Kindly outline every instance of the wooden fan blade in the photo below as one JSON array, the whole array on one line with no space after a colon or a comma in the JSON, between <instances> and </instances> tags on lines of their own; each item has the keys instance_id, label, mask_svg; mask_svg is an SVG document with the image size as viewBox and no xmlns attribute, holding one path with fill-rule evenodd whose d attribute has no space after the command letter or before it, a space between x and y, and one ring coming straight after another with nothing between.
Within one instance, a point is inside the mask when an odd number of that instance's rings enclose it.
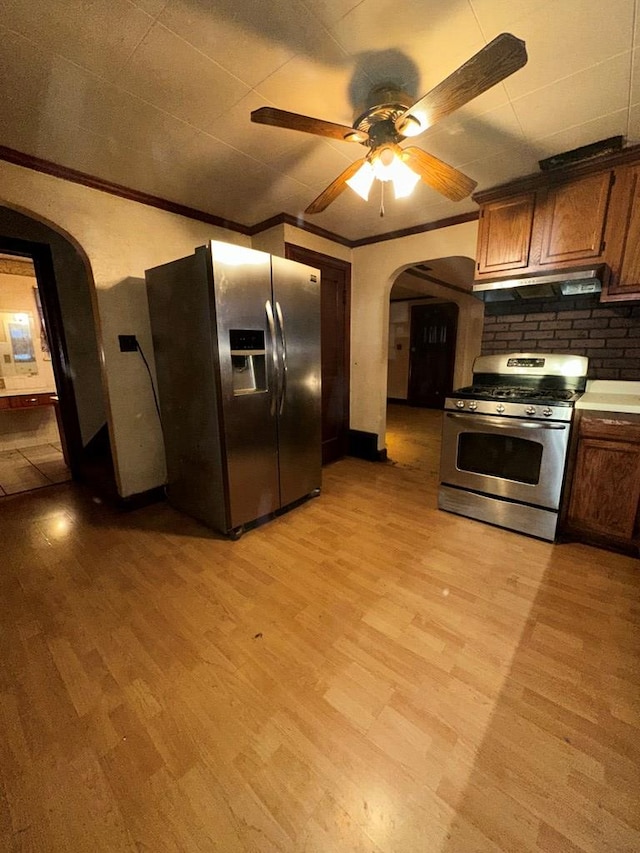
<instances>
[{"instance_id":1,"label":"wooden fan blade","mask_svg":"<svg viewBox=\"0 0 640 853\"><path fill-rule=\"evenodd\" d=\"M342 141L350 141L364 143L368 140L368 134L363 131L315 118L270 107L263 107L251 112L251 122L300 131Z\"/></svg>"},{"instance_id":2,"label":"wooden fan blade","mask_svg":"<svg viewBox=\"0 0 640 853\"><path fill-rule=\"evenodd\" d=\"M306 208L305 213L309 214L313 214L321 212L343 192L347 185L346 181L350 179L360 168L365 162L366 158L361 158L353 163L346 169Z\"/></svg>"},{"instance_id":3,"label":"wooden fan blade","mask_svg":"<svg viewBox=\"0 0 640 853\"><path fill-rule=\"evenodd\" d=\"M399 133L409 136L423 131L509 76L527 63L526 43L509 33L503 33L498 36L397 118L395 126ZM417 129L416 120L421 128Z\"/></svg>"},{"instance_id":4,"label":"wooden fan blade","mask_svg":"<svg viewBox=\"0 0 640 853\"><path fill-rule=\"evenodd\" d=\"M419 175L424 182L434 189L453 201L459 201L470 195L477 185L475 181L456 169L419 148L411 146L402 150L402 160Z\"/></svg>"}]
</instances>

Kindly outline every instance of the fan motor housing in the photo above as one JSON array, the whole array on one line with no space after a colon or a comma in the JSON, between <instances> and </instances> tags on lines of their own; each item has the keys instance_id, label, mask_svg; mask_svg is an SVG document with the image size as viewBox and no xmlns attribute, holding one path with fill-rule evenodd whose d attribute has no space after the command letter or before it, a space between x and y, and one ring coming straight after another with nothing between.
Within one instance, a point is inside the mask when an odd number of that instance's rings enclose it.
<instances>
[{"instance_id":1,"label":"fan motor housing","mask_svg":"<svg viewBox=\"0 0 640 853\"><path fill-rule=\"evenodd\" d=\"M358 110L353 126L357 130L366 131L369 135L369 145L374 148L386 143L395 143L404 138L395 130L394 121L412 105L412 98L405 92L392 83L379 85L371 91L363 107L362 111Z\"/></svg>"}]
</instances>

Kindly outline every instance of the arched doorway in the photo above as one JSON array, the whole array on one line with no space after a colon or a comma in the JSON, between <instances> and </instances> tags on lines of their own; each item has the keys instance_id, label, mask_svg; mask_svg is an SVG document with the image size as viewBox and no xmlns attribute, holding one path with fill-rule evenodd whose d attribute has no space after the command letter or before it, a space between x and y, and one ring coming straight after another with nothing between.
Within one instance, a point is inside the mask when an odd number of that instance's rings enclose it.
<instances>
[{"instance_id":1,"label":"arched doorway","mask_svg":"<svg viewBox=\"0 0 640 853\"><path fill-rule=\"evenodd\" d=\"M389 457L397 463L416 465L429 470L436 470L438 465L441 412L446 396L460 384L474 357L479 354L478 319L483 307L469 294L475 265L471 258L459 256L426 261L401 270L392 283L389 295L389 343L388 347L386 441Z\"/></svg>"},{"instance_id":2,"label":"arched doorway","mask_svg":"<svg viewBox=\"0 0 640 853\"><path fill-rule=\"evenodd\" d=\"M101 371L93 308L91 273L86 258L71 238L50 226L21 212L0 207L0 252L9 257L28 259L33 263L41 312L42 325L46 335L58 400L58 424L68 466L74 479L98 479L108 492L112 489L113 473L103 397Z\"/></svg>"}]
</instances>

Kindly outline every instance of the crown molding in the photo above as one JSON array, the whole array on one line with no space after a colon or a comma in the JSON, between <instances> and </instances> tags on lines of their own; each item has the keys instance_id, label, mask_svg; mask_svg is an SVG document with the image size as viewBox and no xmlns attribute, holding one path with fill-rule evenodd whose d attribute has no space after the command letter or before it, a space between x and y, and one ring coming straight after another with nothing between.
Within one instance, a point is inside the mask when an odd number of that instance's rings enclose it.
<instances>
[{"instance_id":1,"label":"crown molding","mask_svg":"<svg viewBox=\"0 0 640 853\"><path fill-rule=\"evenodd\" d=\"M282 224L287 224L298 228L307 232L345 246L349 248L353 248L353 241L338 234L315 225L300 217L296 217L290 214L282 212L249 228L250 237Z\"/></svg>"},{"instance_id":2,"label":"crown molding","mask_svg":"<svg viewBox=\"0 0 640 853\"><path fill-rule=\"evenodd\" d=\"M127 187L59 164L0 145L0 159L29 169L56 177L113 195L159 209L240 233L248 237L250 231L247 227L229 220L156 196Z\"/></svg>"},{"instance_id":3,"label":"crown molding","mask_svg":"<svg viewBox=\"0 0 640 853\"><path fill-rule=\"evenodd\" d=\"M477 220L480 213L476 211L377 235L353 240L315 225L302 217L297 217L284 212L252 226L246 226L191 207L121 185L5 146L0 145L0 160L49 175L168 212L206 223L250 237L282 224L287 224L351 249Z\"/></svg>"},{"instance_id":4,"label":"crown molding","mask_svg":"<svg viewBox=\"0 0 640 853\"><path fill-rule=\"evenodd\" d=\"M479 216L479 211L473 211L466 213L457 215L428 223L425 223L411 227L351 241L351 248L357 248L363 246L409 236L456 225L478 220Z\"/></svg>"}]
</instances>

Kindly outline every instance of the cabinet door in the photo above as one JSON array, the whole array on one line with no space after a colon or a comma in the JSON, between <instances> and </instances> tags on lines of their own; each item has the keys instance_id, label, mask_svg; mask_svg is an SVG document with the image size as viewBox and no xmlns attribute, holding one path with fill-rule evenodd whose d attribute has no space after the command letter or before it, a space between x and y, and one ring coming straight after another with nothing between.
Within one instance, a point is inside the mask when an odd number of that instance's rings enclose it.
<instances>
[{"instance_id":1,"label":"cabinet door","mask_svg":"<svg viewBox=\"0 0 640 853\"><path fill-rule=\"evenodd\" d=\"M611 255L611 279L601 297L602 301L613 301L623 299L640 299L640 166L630 166L617 170L616 183L612 195L609 219L612 227L612 235L613 243Z\"/></svg>"},{"instance_id":2,"label":"cabinet door","mask_svg":"<svg viewBox=\"0 0 640 853\"><path fill-rule=\"evenodd\" d=\"M604 237L609 200L614 173L611 169L604 172L591 175L552 187L542 194L536 212L536 230L539 240L539 266L559 265L566 266L576 263L599 261L603 259L606 246Z\"/></svg>"},{"instance_id":3,"label":"cabinet door","mask_svg":"<svg viewBox=\"0 0 640 853\"><path fill-rule=\"evenodd\" d=\"M508 270L518 270L526 268L529 262L529 256L535 199L535 193L531 192L484 205L480 214L476 276L490 276Z\"/></svg>"},{"instance_id":4,"label":"cabinet door","mask_svg":"<svg viewBox=\"0 0 640 853\"><path fill-rule=\"evenodd\" d=\"M634 539L636 519L640 495L640 445L633 442L584 437L579 442L568 515L568 522L571 527L612 539L631 543Z\"/></svg>"}]
</instances>

